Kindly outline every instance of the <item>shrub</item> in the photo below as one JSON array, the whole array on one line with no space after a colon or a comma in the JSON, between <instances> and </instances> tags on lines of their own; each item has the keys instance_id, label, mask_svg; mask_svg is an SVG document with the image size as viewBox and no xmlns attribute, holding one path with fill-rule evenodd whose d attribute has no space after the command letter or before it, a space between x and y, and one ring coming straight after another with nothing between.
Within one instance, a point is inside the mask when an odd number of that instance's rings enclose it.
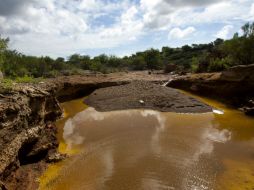
<instances>
[{"instance_id":1,"label":"shrub","mask_svg":"<svg viewBox=\"0 0 254 190\"><path fill-rule=\"evenodd\" d=\"M15 82L20 83L38 83L43 79L41 78L35 78L25 75L27 76L22 77L18 77L14 79Z\"/></svg>"},{"instance_id":2,"label":"shrub","mask_svg":"<svg viewBox=\"0 0 254 190\"><path fill-rule=\"evenodd\" d=\"M216 58L216 59L211 61L209 65L208 70L210 72L217 72L225 70L231 66L231 62L230 58L227 57L225 58L220 59Z\"/></svg>"}]
</instances>

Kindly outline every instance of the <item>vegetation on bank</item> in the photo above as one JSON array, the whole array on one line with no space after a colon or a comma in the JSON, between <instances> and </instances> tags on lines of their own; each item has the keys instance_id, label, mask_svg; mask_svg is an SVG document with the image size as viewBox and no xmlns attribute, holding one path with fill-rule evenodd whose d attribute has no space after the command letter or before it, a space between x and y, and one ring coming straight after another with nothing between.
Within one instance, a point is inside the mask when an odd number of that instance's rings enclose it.
<instances>
[{"instance_id":1,"label":"vegetation on bank","mask_svg":"<svg viewBox=\"0 0 254 190\"><path fill-rule=\"evenodd\" d=\"M18 81L27 80L28 81L40 77L53 77L61 75L86 74L87 70L105 73L120 71L135 70L158 70L163 69L167 72L175 71L182 72L210 72L221 71L232 66L239 65L254 64L254 24L247 23L242 27L243 35L235 34L232 39L228 40L217 39L213 42L206 44L197 44L187 45L177 48L164 47L160 50L156 49L150 49L142 52L138 52L132 55L121 58L114 56L109 56L104 54L91 58L90 56L77 54L69 56L67 60L60 57L56 59L53 59L47 56L45 57L39 57L23 55L15 50L8 49L8 45L9 39L4 39L0 38L0 69L3 73L5 77L15 79Z\"/></svg>"}]
</instances>

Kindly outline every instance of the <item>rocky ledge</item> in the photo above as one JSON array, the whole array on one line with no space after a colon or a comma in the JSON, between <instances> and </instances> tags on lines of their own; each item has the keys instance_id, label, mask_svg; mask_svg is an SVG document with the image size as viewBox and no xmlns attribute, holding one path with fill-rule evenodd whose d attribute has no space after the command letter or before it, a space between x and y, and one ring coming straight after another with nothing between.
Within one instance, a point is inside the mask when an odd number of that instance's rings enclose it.
<instances>
[{"instance_id":1,"label":"rocky ledge","mask_svg":"<svg viewBox=\"0 0 254 190\"><path fill-rule=\"evenodd\" d=\"M14 189L17 187L19 182L16 171L20 166L24 166L38 162L50 155L51 156L56 153L56 149L58 145L56 137L56 129L53 122L62 115L62 111L56 98L50 91L27 85L21 85L9 92L1 95L0 104L0 174L1 180L5 182L6 189ZM22 185L19 189L26 189L27 186Z\"/></svg>"},{"instance_id":2,"label":"rocky ledge","mask_svg":"<svg viewBox=\"0 0 254 190\"><path fill-rule=\"evenodd\" d=\"M249 115L254 115L254 65L248 65L246 66L239 66L233 67L221 73L215 73L193 74L182 76L177 77L167 84L169 85L167 86L193 92L194 93L218 99L243 111Z\"/></svg>"}]
</instances>

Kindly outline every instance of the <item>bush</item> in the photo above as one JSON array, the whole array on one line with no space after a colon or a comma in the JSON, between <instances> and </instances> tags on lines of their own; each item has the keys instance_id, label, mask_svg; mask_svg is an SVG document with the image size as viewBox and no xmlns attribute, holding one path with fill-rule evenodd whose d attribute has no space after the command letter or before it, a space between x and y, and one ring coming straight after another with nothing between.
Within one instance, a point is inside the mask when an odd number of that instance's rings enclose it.
<instances>
[{"instance_id":1,"label":"bush","mask_svg":"<svg viewBox=\"0 0 254 190\"><path fill-rule=\"evenodd\" d=\"M209 72L217 72L225 70L231 66L231 60L227 57L225 58L219 59L217 58L210 63L208 69Z\"/></svg>"},{"instance_id":2,"label":"bush","mask_svg":"<svg viewBox=\"0 0 254 190\"><path fill-rule=\"evenodd\" d=\"M25 76L23 77L18 77L15 79L14 80L15 82L20 83L38 83L43 79L41 78L34 78L29 76Z\"/></svg>"},{"instance_id":3,"label":"bush","mask_svg":"<svg viewBox=\"0 0 254 190\"><path fill-rule=\"evenodd\" d=\"M131 62L132 66L132 69L135 70L145 70L147 65L146 64L145 60L143 56L135 56L132 60L132 64Z\"/></svg>"},{"instance_id":4,"label":"bush","mask_svg":"<svg viewBox=\"0 0 254 190\"><path fill-rule=\"evenodd\" d=\"M197 57L193 57L192 59L191 68L191 72L197 73L196 72L198 71L199 63L199 59Z\"/></svg>"},{"instance_id":5,"label":"bush","mask_svg":"<svg viewBox=\"0 0 254 190\"><path fill-rule=\"evenodd\" d=\"M0 93L6 94L4 93L11 91L13 88L13 81L10 79L1 79L0 82Z\"/></svg>"}]
</instances>

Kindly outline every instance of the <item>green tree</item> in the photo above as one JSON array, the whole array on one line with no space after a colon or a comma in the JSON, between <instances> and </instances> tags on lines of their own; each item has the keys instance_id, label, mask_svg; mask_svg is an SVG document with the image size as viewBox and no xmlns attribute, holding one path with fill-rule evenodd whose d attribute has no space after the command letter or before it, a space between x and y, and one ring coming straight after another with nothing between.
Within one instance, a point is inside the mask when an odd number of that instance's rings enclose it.
<instances>
[{"instance_id":1,"label":"green tree","mask_svg":"<svg viewBox=\"0 0 254 190\"><path fill-rule=\"evenodd\" d=\"M254 35L254 22L252 23L248 23L250 22L246 23L243 27L242 25L243 36L246 38L247 38Z\"/></svg>"},{"instance_id":2,"label":"green tree","mask_svg":"<svg viewBox=\"0 0 254 190\"><path fill-rule=\"evenodd\" d=\"M252 24L248 23L245 24L242 28L243 32L243 36L239 37L238 35L234 35L234 38L230 40L225 41L222 48L223 51L234 60L236 65L240 64L244 64L245 65L254 63L254 21Z\"/></svg>"},{"instance_id":3,"label":"green tree","mask_svg":"<svg viewBox=\"0 0 254 190\"><path fill-rule=\"evenodd\" d=\"M146 63L144 57L139 55L140 56L134 56L132 60L132 69L135 70L145 70L146 68Z\"/></svg>"},{"instance_id":4,"label":"green tree","mask_svg":"<svg viewBox=\"0 0 254 190\"><path fill-rule=\"evenodd\" d=\"M2 67L5 57L5 51L7 50L9 41L9 38L4 39L0 37L0 69L1 71Z\"/></svg>"},{"instance_id":5,"label":"green tree","mask_svg":"<svg viewBox=\"0 0 254 190\"><path fill-rule=\"evenodd\" d=\"M95 57L94 56L94 60L101 63L103 65L107 65L108 63L108 59L109 59L107 55L103 54L100 55Z\"/></svg>"},{"instance_id":6,"label":"green tree","mask_svg":"<svg viewBox=\"0 0 254 190\"><path fill-rule=\"evenodd\" d=\"M160 51L152 48L152 49L145 51L145 58L144 56L147 66L148 69L155 70L162 69L162 62L160 54Z\"/></svg>"}]
</instances>

